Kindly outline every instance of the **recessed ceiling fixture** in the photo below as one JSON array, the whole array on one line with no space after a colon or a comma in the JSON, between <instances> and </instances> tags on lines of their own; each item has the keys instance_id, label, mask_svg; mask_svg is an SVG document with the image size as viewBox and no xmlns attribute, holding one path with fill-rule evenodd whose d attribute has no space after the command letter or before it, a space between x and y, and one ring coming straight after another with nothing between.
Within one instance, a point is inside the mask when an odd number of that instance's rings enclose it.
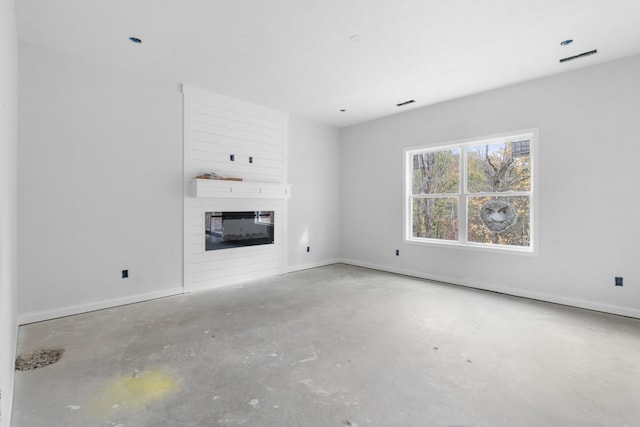
<instances>
[{"instance_id":1,"label":"recessed ceiling fixture","mask_svg":"<svg viewBox=\"0 0 640 427\"><path fill-rule=\"evenodd\" d=\"M340 108L339 111L342 112L346 112L346 109L344 108Z\"/></svg>"},{"instance_id":2,"label":"recessed ceiling fixture","mask_svg":"<svg viewBox=\"0 0 640 427\"><path fill-rule=\"evenodd\" d=\"M573 43L574 40L572 39L567 39L563 41L560 44L563 46L569 45L569 44Z\"/></svg>"},{"instance_id":3,"label":"recessed ceiling fixture","mask_svg":"<svg viewBox=\"0 0 640 427\"><path fill-rule=\"evenodd\" d=\"M416 101L412 99L412 100L405 101L397 104L395 104L399 107L404 106L415 102Z\"/></svg>"},{"instance_id":4,"label":"recessed ceiling fixture","mask_svg":"<svg viewBox=\"0 0 640 427\"><path fill-rule=\"evenodd\" d=\"M599 51L596 49L590 51L581 53L577 55L572 56L560 59L559 62L562 63L570 61L577 59L595 54Z\"/></svg>"},{"instance_id":5,"label":"recessed ceiling fixture","mask_svg":"<svg viewBox=\"0 0 640 427\"><path fill-rule=\"evenodd\" d=\"M361 35L359 34L355 34L350 37L350 40L355 43L360 42L361 38Z\"/></svg>"},{"instance_id":6,"label":"recessed ceiling fixture","mask_svg":"<svg viewBox=\"0 0 640 427\"><path fill-rule=\"evenodd\" d=\"M129 40L134 43L139 44L143 43L141 42L143 41L139 38L131 36L130 38L129 36Z\"/></svg>"}]
</instances>

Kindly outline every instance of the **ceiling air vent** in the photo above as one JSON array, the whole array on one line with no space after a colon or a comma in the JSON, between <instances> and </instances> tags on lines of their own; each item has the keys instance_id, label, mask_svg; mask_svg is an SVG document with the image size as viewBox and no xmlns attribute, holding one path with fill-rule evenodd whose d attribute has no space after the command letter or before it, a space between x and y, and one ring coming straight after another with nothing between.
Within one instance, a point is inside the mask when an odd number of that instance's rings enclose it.
<instances>
[{"instance_id":1,"label":"ceiling air vent","mask_svg":"<svg viewBox=\"0 0 640 427\"><path fill-rule=\"evenodd\" d=\"M415 102L415 100L411 99L413 100L410 100L396 104L399 107L407 105Z\"/></svg>"},{"instance_id":2,"label":"ceiling air vent","mask_svg":"<svg viewBox=\"0 0 640 427\"><path fill-rule=\"evenodd\" d=\"M566 62L578 59L584 57L592 55L597 53L597 49L594 50L582 53L572 56L564 58L559 60L560 63Z\"/></svg>"}]
</instances>

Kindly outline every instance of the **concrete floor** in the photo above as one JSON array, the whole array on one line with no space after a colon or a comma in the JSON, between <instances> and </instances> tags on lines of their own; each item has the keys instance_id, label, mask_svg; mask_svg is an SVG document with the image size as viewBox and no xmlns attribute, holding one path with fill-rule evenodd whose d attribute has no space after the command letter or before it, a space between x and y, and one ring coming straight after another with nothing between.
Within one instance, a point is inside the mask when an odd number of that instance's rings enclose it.
<instances>
[{"instance_id":1,"label":"concrete floor","mask_svg":"<svg viewBox=\"0 0 640 427\"><path fill-rule=\"evenodd\" d=\"M441 284L343 265L334 265L216 290L157 300L24 326L20 329L19 352L58 345L67 349L59 363L32 371L16 372L13 427L72 426L258 426L262 427L367 426L640 426L640 321Z\"/></svg>"}]
</instances>

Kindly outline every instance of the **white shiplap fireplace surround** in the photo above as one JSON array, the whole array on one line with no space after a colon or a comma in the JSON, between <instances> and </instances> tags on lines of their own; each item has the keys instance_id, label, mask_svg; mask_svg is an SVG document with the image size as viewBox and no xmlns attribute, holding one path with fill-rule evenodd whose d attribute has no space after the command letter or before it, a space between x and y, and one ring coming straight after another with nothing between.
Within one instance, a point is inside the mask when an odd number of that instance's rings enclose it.
<instances>
[{"instance_id":1,"label":"white shiplap fireplace surround","mask_svg":"<svg viewBox=\"0 0 640 427\"><path fill-rule=\"evenodd\" d=\"M282 273L286 268L287 200L290 195L290 187L287 183L287 136L288 114L213 93L185 85L183 89L184 105L184 171L185 189L184 212L184 288L186 292L223 286ZM206 252L204 246L204 213L211 211L259 211L275 211L275 226L274 244L224 249ZM223 176L242 178L242 181L199 180L194 177L211 171Z\"/></svg>"}]
</instances>

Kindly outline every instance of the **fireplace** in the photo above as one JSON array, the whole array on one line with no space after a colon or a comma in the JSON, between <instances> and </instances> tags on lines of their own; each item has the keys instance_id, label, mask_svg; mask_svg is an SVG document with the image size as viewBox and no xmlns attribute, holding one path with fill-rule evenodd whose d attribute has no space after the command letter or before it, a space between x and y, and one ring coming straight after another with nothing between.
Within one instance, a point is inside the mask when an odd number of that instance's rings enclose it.
<instances>
[{"instance_id":1,"label":"fireplace","mask_svg":"<svg viewBox=\"0 0 640 427\"><path fill-rule=\"evenodd\" d=\"M233 211L235 212L223 211L218 212L213 211L209 212L205 212L204 224L205 232L205 251L270 244L274 244L274 211Z\"/></svg>"}]
</instances>

